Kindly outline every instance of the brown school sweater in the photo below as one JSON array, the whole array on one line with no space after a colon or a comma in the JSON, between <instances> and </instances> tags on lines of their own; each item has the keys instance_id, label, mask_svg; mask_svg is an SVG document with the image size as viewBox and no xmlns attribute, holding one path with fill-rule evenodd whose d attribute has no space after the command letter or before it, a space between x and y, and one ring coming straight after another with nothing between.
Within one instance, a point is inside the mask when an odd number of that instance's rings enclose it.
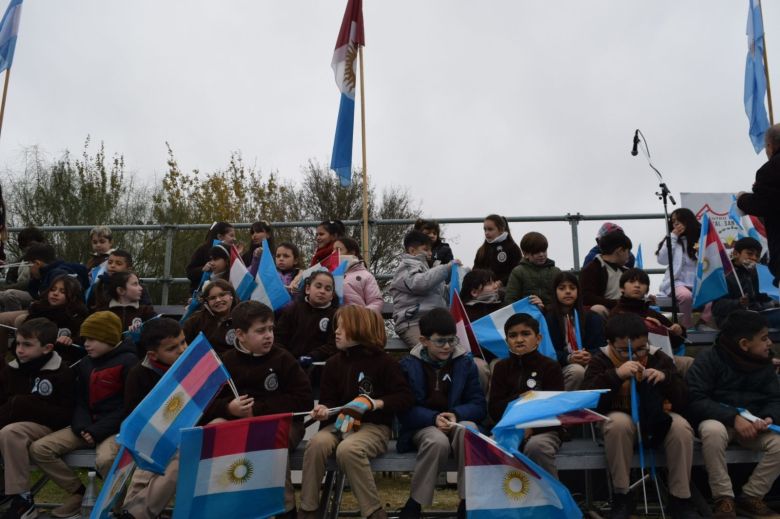
<instances>
[{"instance_id":1,"label":"brown school sweater","mask_svg":"<svg viewBox=\"0 0 780 519\"><path fill-rule=\"evenodd\" d=\"M183 330L188 344L193 342L200 332L203 332L205 336L215 351L221 356L225 353L232 350L235 342L235 331L232 325L232 321L229 316L222 320L217 317L206 307L193 313L183 326Z\"/></svg>"},{"instance_id":2,"label":"brown school sweater","mask_svg":"<svg viewBox=\"0 0 780 519\"><path fill-rule=\"evenodd\" d=\"M337 352L335 345L335 335L333 325L333 319L336 309L332 305L327 308L315 308L305 301L299 300L293 304L283 309L276 324L274 332L276 342L290 352L296 359L302 356L310 356L316 361L324 361Z\"/></svg>"},{"instance_id":3,"label":"brown school sweater","mask_svg":"<svg viewBox=\"0 0 780 519\"><path fill-rule=\"evenodd\" d=\"M385 425L392 428L393 415L410 408L414 403L414 397L397 361L382 350L358 345L340 351L328 359L323 369L320 385L320 403L329 408L343 406L362 394L367 395L373 399L380 399L384 401L384 409L366 412L361 422ZM335 422L335 416L329 420L325 421L323 425Z\"/></svg>"},{"instance_id":4,"label":"brown school sweater","mask_svg":"<svg viewBox=\"0 0 780 519\"><path fill-rule=\"evenodd\" d=\"M237 341L237 346L224 354L222 359L226 369L230 373L240 395L248 395L254 399L253 416L257 416L281 413L310 411L313 407L313 395L308 376L289 352L275 345L267 354L260 356L254 355L243 349ZM228 404L235 398L232 390L226 385L204 415L211 420L216 418L237 419L228 410Z\"/></svg>"},{"instance_id":5,"label":"brown school sweater","mask_svg":"<svg viewBox=\"0 0 780 519\"><path fill-rule=\"evenodd\" d=\"M536 350L521 356L510 353L509 357L500 361L495 365L491 380L488 403L488 411L490 416L494 421L498 422L502 416L507 405L524 393L530 390L545 391L564 391L564 380L562 370L558 362L547 357Z\"/></svg>"}]
</instances>

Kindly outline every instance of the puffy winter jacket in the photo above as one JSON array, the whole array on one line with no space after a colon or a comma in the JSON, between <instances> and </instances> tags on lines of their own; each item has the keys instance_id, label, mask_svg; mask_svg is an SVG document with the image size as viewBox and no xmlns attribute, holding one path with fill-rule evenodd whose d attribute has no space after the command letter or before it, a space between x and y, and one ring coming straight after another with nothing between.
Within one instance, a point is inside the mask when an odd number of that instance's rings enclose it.
<instances>
[{"instance_id":1,"label":"puffy winter jacket","mask_svg":"<svg viewBox=\"0 0 780 519\"><path fill-rule=\"evenodd\" d=\"M369 272L362 261L356 258L351 259L344 279L344 304L354 304L366 307L381 314L384 302L381 291L377 282L373 275Z\"/></svg>"},{"instance_id":2,"label":"puffy winter jacket","mask_svg":"<svg viewBox=\"0 0 780 519\"><path fill-rule=\"evenodd\" d=\"M429 268L424 254L414 256L407 254L403 254L390 286L390 293L393 299L393 318L397 326L403 323L416 323L424 313L434 308L446 308L445 285L451 270L450 265L440 265L433 268Z\"/></svg>"}]
</instances>

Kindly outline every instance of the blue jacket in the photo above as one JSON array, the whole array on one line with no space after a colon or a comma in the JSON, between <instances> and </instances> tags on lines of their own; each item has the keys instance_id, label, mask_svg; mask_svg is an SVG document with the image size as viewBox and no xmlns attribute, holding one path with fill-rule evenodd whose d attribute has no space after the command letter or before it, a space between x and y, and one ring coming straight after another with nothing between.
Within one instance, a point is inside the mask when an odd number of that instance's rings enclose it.
<instances>
[{"instance_id":1,"label":"blue jacket","mask_svg":"<svg viewBox=\"0 0 780 519\"><path fill-rule=\"evenodd\" d=\"M76 278L79 282L84 290L89 286L88 275L85 265L77 263L68 263L62 260L57 260L40 268L40 277L35 279L31 279L28 286L28 291L34 299L38 299L56 277L63 275L68 275Z\"/></svg>"},{"instance_id":2,"label":"blue jacket","mask_svg":"<svg viewBox=\"0 0 780 519\"><path fill-rule=\"evenodd\" d=\"M487 407L485 396L479 383L477 368L470 354L468 354L463 346L459 346L453 354L451 375L452 379L449 395L449 411L454 413L459 421L481 422L486 417ZM420 352L423 346L419 344L399 363L414 395L415 403L409 410L398 415L401 426L396 450L401 453L417 450L411 439L417 431L426 427L435 425L435 419L439 412L424 406L427 396L426 378Z\"/></svg>"}]
</instances>

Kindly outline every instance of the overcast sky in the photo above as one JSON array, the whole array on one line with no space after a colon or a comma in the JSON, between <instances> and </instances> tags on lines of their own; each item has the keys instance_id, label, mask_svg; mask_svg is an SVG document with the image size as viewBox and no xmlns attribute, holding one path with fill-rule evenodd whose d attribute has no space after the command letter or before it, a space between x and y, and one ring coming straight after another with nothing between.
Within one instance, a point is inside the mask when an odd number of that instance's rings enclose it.
<instances>
[{"instance_id":1,"label":"overcast sky","mask_svg":"<svg viewBox=\"0 0 780 519\"><path fill-rule=\"evenodd\" d=\"M686 191L731 192L750 188L756 170L766 159L751 149L742 99L746 48L747 1L728 0L582 1L365 0L368 171L376 187L406 186L428 217L482 216L495 212L509 216L661 212L661 204L653 194L658 184L643 158L629 156L634 128L640 128L648 139L655 163L676 195ZM187 1L27 0L24 5L0 147L0 169L18 167L21 149L37 143L54 158L66 148L79 151L87 134L104 142L108 151L123 153L129 169L142 179L158 180L165 174L166 140L171 143L182 168L208 171L226 166L230 152L238 149L261 169L295 181L308 158L329 162L339 97L329 65L346 1L269 2L253 0ZM569 226L516 224L511 228L517 240L528 230L541 230L551 239L550 256L564 267L572 266ZM772 84L780 86L780 6L765 1L764 16ZM481 225L455 225L445 228L457 256L469 265L482 239ZM663 232L662 222L624 222L627 234L653 251ZM581 224L580 248L590 248L598 222ZM354 165L360 163L359 133L355 141Z\"/></svg>"}]
</instances>

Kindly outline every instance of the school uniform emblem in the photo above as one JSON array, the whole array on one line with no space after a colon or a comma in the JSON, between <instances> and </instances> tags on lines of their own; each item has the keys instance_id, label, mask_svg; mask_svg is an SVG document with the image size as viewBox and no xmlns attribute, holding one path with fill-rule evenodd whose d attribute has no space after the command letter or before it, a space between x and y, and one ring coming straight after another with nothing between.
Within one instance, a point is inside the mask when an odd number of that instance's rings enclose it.
<instances>
[{"instance_id":1,"label":"school uniform emblem","mask_svg":"<svg viewBox=\"0 0 780 519\"><path fill-rule=\"evenodd\" d=\"M320 320L319 324L319 328L321 332L325 332L327 329L330 319L326 317L325 317Z\"/></svg>"},{"instance_id":2,"label":"school uniform emblem","mask_svg":"<svg viewBox=\"0 0 780 519\"><path fill-rule=\"evenodd\" d=\"M57 336L58 338L63 337L71 337L72 335L72 331L68 328L60 328L58 331Z\"/></svg>"},{"instance_id":3,"label":"school uniform emblem","mask_svg":"<svg viewBox=\"0 0 780 519\"><path fill-rule=\"evenodd\" d=\"M531 376L532 377L527 380L526 384L528 388L533 389L537 386L537 383L534 377L538 376L537 375L537 372L533 372L532 371Z\"/></svg>"},{"instance_id":4,"label":"school uniform emblem","mask_svg":"<svg viewBox=\"0 0 780 519\"><path fill-rule=\"evenodd\" d=\"M502 246L498 246L497 249L498 253L496 258L498 262L502 263L506 262L507 258L507 253L503 250Z\"/></svg>"},{"instance_id":5,"label":"school uniform emblem","mask_svg":"<svg viewBox=\"0 0 780 519\"><path fill-rule=\"evenodd\" d=\"M267 375L264 381L264 387L266 391L276 391L279 386L279 382L277 374L273 372Z\"/></svg>"},{"instance_id":6,"label":"school uniform emblem","mask_svg":"<svg viewBox=\"0 0 780 519\"><path fill-rule=\"evenodd\" d=\"M137 317L132 320L131 325L130 327L136 329L141 326L143 322L141 318L139 317Z\"/></svg>"},{"instance_id":7,"label":"school uniform emblem","mask_svg":"<svg viewBox=\"0 0 780 519\"><path fill-rule=\"evenodd\" d=\"M47 379L42 379L36 378L35 385L32 392L37 393L42 396L50 396L53 392L53 386L51 382Z\"/></svg>"},{"instance_id":8,"label":"school uniform emblem","mask_svg":"<svg viewBox=\"0 0 780 519\"><path fill-rule=\"evenodd\" d=\"M358 389L360 394L371 396L373 392L373 382L370 377L366 377L362 371L358 378Z\"/></svg>"},{"instance_id":9,"label":"school uniform emblem","mask_svg":"<svg viewBox=\"0 0 780 519\"><path fill-rule=\"evenodd\" d=\"M227 332L225 336L225 340L228 345L233 346L235 345L236 335L236 334L235 330L231 328Z\"/></svg>"}]
</instances>

